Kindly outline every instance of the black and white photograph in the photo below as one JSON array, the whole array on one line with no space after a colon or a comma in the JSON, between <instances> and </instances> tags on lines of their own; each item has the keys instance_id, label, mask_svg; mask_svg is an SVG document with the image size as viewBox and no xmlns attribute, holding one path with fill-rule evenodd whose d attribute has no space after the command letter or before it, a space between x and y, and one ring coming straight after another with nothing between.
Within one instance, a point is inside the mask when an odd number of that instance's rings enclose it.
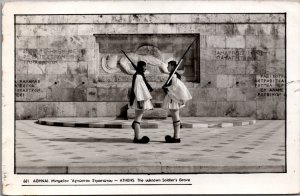
<instances>
[{"instance_id":1,"label":"black and white photograph","mask_svg":"<svg viewBox=\"0 0 300 196\"><path fill-rule=\"evenodd\" d=\"M197 183L190 175L198 177L209 174L224 177L228 175L246 176L257 175L287 175L289 162L287 146L289 133L287 122L288 78L287 57L293 50L287 50L287 11L268 11L250 12L245 11L203 12L164 11L158 12L85 12L81 11L52 13L52 6L49 12L26 11L13 13L12 29L10 50L12 74L5 79L10 83L11 124L12 130L3 130L14 136L10 142L10 165L14 176L26 176L19 182L23 188L50 186L71 186L73 182L81 186L103 186L107 184L117 186L156 185L166 194L171 185L184 189ZM52 175L68 177L55 180ZM97 178L87 179L90 175L97 175ZM84 176L79 179L74 180L77 175ZM300 135L297 127L295 135ZM124 177L114 179L115 175Z\"/></svg>"}]
</instances>

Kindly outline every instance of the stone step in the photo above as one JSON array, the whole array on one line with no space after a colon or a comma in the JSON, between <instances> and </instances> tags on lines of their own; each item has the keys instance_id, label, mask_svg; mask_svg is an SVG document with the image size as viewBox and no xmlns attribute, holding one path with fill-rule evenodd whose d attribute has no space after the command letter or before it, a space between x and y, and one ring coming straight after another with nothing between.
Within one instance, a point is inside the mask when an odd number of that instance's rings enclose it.
<instances>
[{"instance_id":1,"label":"stone step","mask_svg":"<svg viewBox=\"0 0 300 196\"><path fill-rule=\"evenodd\" d=\"M168 116L168 111L164 109L160 108L155 108L152 110L145 110L144 114L143 115L143 119L166 119ZM127 111L127 115L128 119L134 119L135 115L135 110L133 109L128 109Z\"/></svg>"}]
</instances>

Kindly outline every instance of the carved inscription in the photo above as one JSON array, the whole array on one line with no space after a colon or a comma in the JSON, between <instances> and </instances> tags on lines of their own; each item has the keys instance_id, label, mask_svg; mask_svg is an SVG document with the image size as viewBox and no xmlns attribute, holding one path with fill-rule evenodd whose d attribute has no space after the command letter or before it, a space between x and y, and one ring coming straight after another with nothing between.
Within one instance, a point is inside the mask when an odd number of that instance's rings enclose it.
<instances>
[{"instance_id":1,"label":"carved inscription","mask_svg":"<svg viewBox=\"0 0 300 196\"><path fill-rule=\"evenodd\" d=\"M263 75L257 75L256 78L256 87L259 88L259 91L257 95L260 97L273 97L284 96L284 91L285 79L284 75L280 74L267 74Z\"/></svg>"},{"instance_id":2,"label":"carved inscription","mask_svg":"<svg viewBox=\"0 0 300 196\"><path fill-rule=\"evenodd\" d=\"M19 49L18 52L18 56L19 60L21 60L29 64L37 63L40 64L55 63L59 61L80 61L86 53L85 49L77 50L79 49L52 49L46 48L44 49Z\"/></svg>"},{"instance_id":3,"label":"carved inscription","mask_svg":"<svg viewBox=\"0 0 300 196\"><path fill-rule=\"evenodd\" d=\"M256 60L261 57L266 55L266 52L262 51L263 50L249 49L217 49L215 52L215 59L218 60L238 61L247 61Z\"/></svg>"},{"instance_id":4,"label":"carved inscription","mask_svg":"<svg viewBox=\"0 0 300 196\"><path fill-rule=\"evenodd\" d=\"M41 89L36 86L40 83L40 80L38 79L20 79L15 81L15 96L18 98L22 98L26 97L27 94L30 93L34 94L42 92L41 91Z\"/></svg>"}]
</instances>

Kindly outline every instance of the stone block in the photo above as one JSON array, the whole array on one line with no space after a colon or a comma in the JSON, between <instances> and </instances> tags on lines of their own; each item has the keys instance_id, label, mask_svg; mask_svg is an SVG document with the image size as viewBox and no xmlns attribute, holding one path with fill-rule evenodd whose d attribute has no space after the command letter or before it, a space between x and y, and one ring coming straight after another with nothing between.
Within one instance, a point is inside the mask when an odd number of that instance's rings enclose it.
<instances>
[{"instance_id":1,"label":"stone block","mask_svg":"<svg viewBox=\"0 0 300 196\"><path fill-rule=\"evenodd\" d=\"M171 15L169 14L165 15L167 14L150 14L149 17L149 22L152 23L170 23L171 19Z\"/></svg>"},{"instance_id":2,"label":"stone block","mask_svg":"<svg viewBox=\"0 0 300 196\"><path fill-rule=\"evenodd\" d=\"M49 25L45 24L47 25L30 25L34 27L33 31L34 35L41 36L51 36L55 35L60 34L60 28L59 30L60 25Z\"/></svg>"},{"instance_id":3,"label":"stone block","mask_svg":"<svg viewBox=\"0 0 300 196\"><path fill-rule=\"evenodd\" d=\"M257 94L259 90L258 88L241 88L245 95L246 99L246 101L255 101L257 98Z\"/></svg>"},{"instance_id":4,"label":"stone block","mask_svg":"<svg viewBox=\"0 0 300 196\"><path fill-rule=\"evenodd\" d=\"M112 102L96 102L97 108L97 116L100 117L114 117L118 116L115 114L117 114L116 109L116 103Z\"/></svg>"},{"instance_id":5,"label":"stone block","mask_svg":"<svg viewBox=\"0 0 300 196\"><path fill-rule=\"evenodd\" d=\"M275 49L269 49L267 53L266 54L266 61L276 61L277 60L276 57L276 53Z\"/></svg>"},{"instance_id":6,"label":"stone block","mask_svg":"<svg viewBox=\"0 0 300 196\"><path fill-rule=\"evenodd\" d=\"M247 30L248 28L248 24L234 24L234 28L233 26L234 30L234 33L238 35L246 35Z\"/></svg>"},{"instance_id":7,"label":"stone block","mask_svg":"<svg viewBox=\"0 0 300 196\"><path fill-rule=\"evenodd\" d=\"M235 86L236 81L236 77L231 75L217 75L216 78L216 85L217 83L216 87L219 88L230 88Z\"/></svg>"},{"instance_id":8,"label":"stone block","mask_svg":"<svg viewBox=\"0 0 300 196\"><path fill-rule=\"evenodd\" d=\"M24 24L25 23L48 23L49 21L49 16L47 15L30 15L26 16L20 16L16 17L16 21L20 21L19 22Z\"/></svg>"},{"instance_id":9,"label":"stone block","mask_svg":"<svg viewBox=\"0 0 300 196\"><path fill-rule=\"evenodd\" d=\"M85 40L86 41L85 46L87 48L98 49L98 44L97 44L95 36L89 35L87 36L81 36L81 40ZM81 43L82 43L83 46L84 44L85 43L80 42ZM100 52L98 51L97 51L98 53Z\"/></svg>"},{"instance_id":10,"label":"stone block","mask_svg":"<svg viewBox=\"0 0 300 196\"><path fill-rule=\"evenodd\" d=\"M285 72L285 61L269 61L267 62L266 63L266 73L271 74L284 74Z\"/></svg>"},{"instance_id":11,"label":"stone block","mask_svg":"<svg viewBox=\"0 0 300 196\"><path fill-rule=\"evenodd\" d=\"M200 59L203 60L215 60L215 49L200 49Z\"/></svg>"},{"instance_id":12,"label":"stone block","mask_svg":"<svg viewBox=\"0 0 300 196\"><path fill-rule=\"evenodd\" d=\"M285 53L286 52L285 49L277 49L276 48L275 53L276 60L283 61L285 61L286 60Z\"/></svg>"},{"instance_id":13,"label":"stone block","mask_svg":"<svg viewBox=\"0 0 300 196\"><path fill-rule=\"evenodd\" d=\"M35 36L37 35L35 31L34 31L36 27L33 25L16 25L16 36Z\"/></svg>"},{"instance_id":14,"label":"stone block","mask_svg":"<svg viewBox=\"0 0 300 196\"><path fill-rule=\"evenodd\" d=\"M38 118L37 111L37 106L35 102L16 102L16 112L15 116L17 120L37 119Z\"/></svg>"},{"instance_id":15,"label":"stone block","mask_svg":"<svg viewBox=\"0 0 300 196\"><path fill-rule=\"evenodd\" d=\"M88 66L87 62L67 62L67 73L72 75L83 74L87 74Z\"/></svg>"},{"instance_id":16,"label":"stone block","mask_svg":"<svg viewBox=\"0 0 300 196\"><path fill-rule=\"evenodd\" d=\"M42 64L42 63L39 62L37 63L32 62L24 61L28 66L28 74L32 74L36 75L38 74L42 75L46 73L46 65L48 66L52 66L51 65L47 65L47 63Z\"/></svg>"},{"instance_id":17,"label":"stone block","mask_svg":"<svg viewBox=\"0 0 300 196\"><path fill-rule=\"evenodd\" d=\"M218 61L212 60L214 61L201 61L201 69L202 73L209 74L221 74L225 73L226 69L226 62L224 61Z\"/></svg>"},{"instance_id":18,"label":"stone block","mask_svg":"<svg viewBox=\"0 0 300 196\"><path fill-rule=\"evenodd\" d=\"M22 48L28 48L28 41L29 37L20 36L16 36L16 47L17 49Z\"/></svg>"},{"instance_id":19,"label":"stone block","mask_svg":"<svg viewBox=\"0 0 300 196\"><path fill-rule=\"evenodd\" d=\"M285 115L284 117L285 111L285 105L284 101L273 101L267 100L269 101L257 101L257 119L262 120L274 120L285 119Z\"/></svg>"},{"instance_id":20,"label":"stone block","mask_svg":"<svg viewBox=\"0 0 300 196\"><path fill-rule=\"evenodd\" d=\"M255 87L256 77L257 76L249 74L247 75L237 75L236 78L236 82L238 82L238 86L241 87L246 87L250 88Z\"/></svg>"},{"instance_id":21,"label":"stone block","mask_svg":"<svg viewBox=\"0 0 300 196\"><path fill-rule=\"evenodd\" d=\"M67 62L59 62L49 65L45 66L46 69L45 70L46 75L57 74L67 74L68 66Z\"/></svg>"},{"instance_id":22,"label":"stone block","mask_svg":"<svg viewBox=\"0 0 300 196\"><path fill-rule=\"evenodd\" d=\"M190 14L171 14L170 21L171 19L170 23L192 23L192 15Z\"/></svg>"},{"instance_id":23,"label":"stone block","mask_svg":"<svg viewBox=\"0 0 300 196\"><path fill-rule=\"evenodd\" d=\"M155 108L152 110L145 110L143 115L143 119L163 119L167 118L168 115L168 111L164 109L160 108ZM135 116L135 110L133 109L128 109L127 111L127 115L128 119L133 119Z\"/></svg>"},{"instance_id":24,"label":"stone block","mask_svg":"<svg viewBox=\"0 0 300 196\"><path fill-rule=\"evenodd\" d=\"M197 104L196 116L205 117L215 117L220 115L217 112L216 102L197 102L196 106Z\"/></svg>"},{"instance_id":25,"label":"stone block","mask_svg":"<svg viewBox=\"0 0 300 196\"><path fill-rule=\"evenodd\" d=\"M30 21L28 17L29 16L17 16L16 19L16 23L20 23L24 24L25 23L29 23Z\"/></svg>"},{"instance_id":26,"label":"stone block","mask_svg":"<svg viewBox=\"0 0 300 196\"><path fill-rule=\"evenodd\" d=\"M272 22L276 23L280 23L285 22L285 14L250 14L249 16L250 21L248 22L259 23L274 23Z\"/></svg>"},{"instance_id":27,"label":"stone block","mask_svg":"<svg viewBox=\"0 0 300 196\"><path fill-rule=\"evenodd\" d=\"M36 102L37 112L38 118L51 117L55 117L54 114L54 109L55 103L49 102L38 102L37 104Z\"/></svg>"},{"instance_id":28,"label":"stone block","mask_svg":"<svg viewBox=\"0 0 300 196\"><path fill-rule=\"evenodd\" d=\"M193 117L197 115L197 103L195 103L199 100L195 97L194 99L187 102L185 108L184 106L181 110L180 108L180 116L185 117Z\"/></svg>"},{"instance_id":29,"label":"stone block","mask_svg":"<svg viewBox=\"0 0 300 196\"><path fill-rule=\"evenodd\" d=\"M236 28L235 28L234 24L216 24L216 33L215 33L216 35L231 36L236 35L238 33Z\"/></svg>"},{"instance_id":30,"label":"stone block","mask_svg":"<svg viewBox=\"0 0 300 196\"><path fill-rule=\"evenodd\" d=\"M201 35L214 35L216 32L216 25L214 24L203 24L201 25L195 25L195 32L199 33Z\"/></svg>"},{"instance_id":31,"label":"stone block","mask_svg":"<svg viewBox=\"0 0 300 196\"><path fill-rule=\"evenodd\" d=\"M247 61L245 67L245 73L248 74L265 74L266 72L266 62L264 61Z\"/></svg>"},{"instance_id":32,"label":"stone block","mask_svg":"<svg viewBox=\"0 0 300 196\"><path fill-rule=\"evenodd\" d=\"M285 49L286 45L285 47L285 38L281 37L280 37L276 39L275 40L275 44L274 48L279 49Z\"/></svg>"},{"instance_id":33,"label":"stone block","mask_svg":"<svg viewBox=\"0 0 300 196\"><path fill-rule=\"evenodd\" d=\"M201 87L204 88L216 88L217 86L217 75L211 74L206 74L201 72L200 79L201 80L200 83Z\"/></svg>"},{"instance_id":34,"label":"stone block","mask_svg":"<svg viewBox=\"0 0 300 196\"><path fill-rule=\"evenodd\" d=\"M260 25L258 24L247 24L247 28L245 30L245 34L248 35L259 35L260 27Z\"/></svg>"},{"instance_id":35,"label":"stone block","mask_svg":"<svg viewBox=\"0 0 300 196\"><path fill-rule=\"evenodd\" d=\"M126 88L97 88L97 95L98 101L116 101L120 102L124 101L128 101L128 89Z\"/></svg>"},{"instance_id":36,"label":"stone block","mask_svg":"<svg viewBox=\"0 0 300 196\"><path fill-rule=\"evenodd\" d=\"M97 88L87 88L87 101L97 101Z\"/></svg>"},{"instance_id":37,"label":"stone block","mask_svg":"<svg viewBox=\"0 0 300 196\"><path fill-rule=\"evenodd\" d=\"M207 47L206 40L206 36L204 35L200 35L200 41L199 45L200 43L200 48L206 48Z\"/></svg>"},{"instance_id":38,"label":"stone block","mask_svg":"<svg viewBox=\"0 0 300 196\"><path fill-rule=\"evenodd\" d=\"M211 35L213 36L206 36L207 49L208 48L225 48L225 36L217 36Z\"/></svg>"},{"instance_id":39,"label":"stone block","mask_svg":"<svg viewBox=\"0 0 300 196\"><path fill-rule=\"evenodd\" d=\"M53 103L54 105L54 109L53 113L54 115L52 116L59 117L75 117L76 115L76 106L74 102L57 102Z\"/></svg>"},{"instance_id":40,"label":"stone block","mask_svg":"<svg viewBox=\"0 0 300 196\"><path fill-rule=\"evenodd\" d=\"M284 36L287 34L285 32L286 28L285 24L275 24L273 25L274 29L273 31L278 33L278 35L283 35Z\"/></svg>"},{"instance_id":41,"label":"stone block","mask_svg":"<svg viewBox=\"0 0 300 196\"><path fill-rule=\"evenodd\" d=\"M17 61L16 64L15 74L28 74L28 63L25 61Z\"/></svg>"},{"instance_id":42,"label":"stone block","mask_svg":"<svg viewBox=\"0 0 300 196\"><path fill-rule=\"evenodd\" d=\"M157 25L151 24L139 24L137 27L137 31L140 33L145 34L153 32L154 33L158 31L158 29ZM179 30L176 31L180 32L181 29L183 29L179 26L181 25L178 25L176 26Z\"/></svg>"},{"instance_id":43,"label":"stone block","mask_svg":"<svg viewBox=\"0 0 300 196\"><path fill-rule=\"evenodd\" d=\"M62 88L52 87L47 89L47 100L52 101L72 101L74 98L75 89L73 88Z\"/></svg>"},{"instance_id":44,"label":"stone block","mask_svg":"<svg viewBox=\"0 0 300 196\"><path fill-rule=\"evenodd\" d=\"M262 35L269 35L273 37L274 39L285 35L285 24L260 24L260 29L259 34Z\"/></svg>"},{"instance_id":45,"label":"stone block","mask_svg":"<svg viewBox=\"0 0 300 196\"><path fill-rule=\"evenodd\" d=\"M129 15L129 22L132 23L149 23L150 19L150 15L146 14L133 14ZM171 16L172 18L172 15Z\"/></svg>"},{"instance_id":46,"label":"stone block","mask_svg":"<svg viewBox=\"0 0 300 196\"><path fill-rule=\"evenodd\" d=\"M261 47L263 47L265 49L271 49L275 48L275 39L271 36L263 35L265 36L260 36L260 41Z\"/></svg>"},{"instance_id":47,"label":"stone block","mask_svg":"<svg viewBox=\"0 0 300 196\"><path fill-rule=\"evenodd\" d=\"M89 41L88 38L90 36L85 36L81 35L81 36L76 35L70 36L72 35L68 35L64 36L54 36L49 39L49 47L57 48L61 47L64 48L73 49L92 48L94 47L94 44Z\"/></svg>"},{"instance_id":48,"label":"stone block","mask_svg":"<svg viewBox=\"0 0 300 196\"><path fill-rule=\"evenodd\" d=\"M218 102L215 104L217 116L222 116L233 117L237 117L239 114L237 110L237 107L236 102L231 102L228 101L224 102Z\"/></svg>"},{"instance_id":49,"label":"stone block","mask_svg":"<svg viewBox=\"0 0 300 196\"><path fill-rule=\"evenodd\" d=\"M102 29L103 32L104 30L102 25L97 26L89 24L80 24L82 25L78 25L77 31L77 35L89 35L89 36L94 34L96 33L100 33L102 32L97 32L97 29Z\"/></svg>"},{"instance_id":50,"label":"stone block","mask_svg":"<svg viewBox=\"0 0 300 196\"><path fill-rule=\"evenodd\" d=\"M226 37L226 48L245 48L245 36L232 36L230 37Z\"/></svg>"},{"instance_id":51,"label":"stone block","mask_svg":"<svg viewBox=\"0 0 300 196\"><path fill-rule=\"evenodd\" d=\"M226 68L223 73L228 74L233 74L231 75L238 74L245 74L246 65L246 61L226 61Z\"/></svg>"},{"instance_id":52,"label":"stone block","mask_svg":"<svg viewBox=\"0 0 300 196\"><path fill-rule=\"evenodd\" d=\"M95 15L64 15L63 20L64 18L63 22L66 23L94 23L97 16Z\"/></svg>"},{"instance_id":53,"label":"stone block","mask_svg":"<svg viewBox=\"0 0 300 196\"><path fill-rule=\"evenodd\" d=\"M202 101L226 101L227 99L227 93L226 88L197 88L199 89L194 88L190 90L191 94L192 94L193 100Z\"/></svg>"},{"instance_id":54,"label":"stone block","mask_svg":"<svg viewBox=\"0 0 300 196\"><path fill-rule=\"evenodd\" d=\"M46 36L38 36L36 41L37 43L37 48L48 48L48 39L50 39Z\"/></svg>"},{"instance_id":55,"label":"stone block","mask_svg":"<svg viewBox=\"0 0 300 196\"><path fill-rule=\"evenodd\" d=\"M243 91L246 89L238 88L227 88L227 100L230 101L246 101L246 97L245 93L247 92Z\"/></svg>"},{"instance_id":56,"label":"stone block","mask_svg":"<svg viewBox=\"0 0 300 196\"><path fill-rule=\"evenodd\" d=\"M97 103L95 102L75 102L74 105L75 103L76 113L76 117L97 117Z\"/></svg>"},{"instance_id":57,"label":"stone block","mask_svg":"<svg viewBox=\"0 0 300 196\"><path fill-rule=\"evenodd\" d=\"M112 23L130 23L130 15L112 15L111 18Z\"/></svg>"},{"instance_id":58,"label":"stone block","mask_svg":"<svg viewBox=\"0 0 300 196\"><path fill-rule=\"evenodd\" d=\"M112 15L95 15L94 20L95 23L111 23L112 21Z\"/></svg>"},{"instance_id":59,"label":"stone block","mask_svg":"<svg viewBox=\"0 0 300 196\"><path fill-rule=\"evenodd\" d=\"M172 24L158 24L156 25L157 29L157 33L176 33L176 25Z\"/></svg>"},{"instance_id":60,"label":"stone block","mask_svg":"<svg viewBox=\"0 0 300 196\"><path fill-rule=\"evenodd\" d=\"M82 87L74 88L72 97L72 101L87 101L87 92L86 88L81 86Z\"/></svg>"},{"instance_id":61,"label":"stone block","mask_svg":"<svg viewBox=\"0 0 300 196\"><path fill-rule=\"evenodd\" d=\"M247 35L246 38L246 48L256 48L260 47L260 41L259 36L251 35Z\"/></svg>"},{"instance_id":62,"label":"stone block","mask_svg":"<svg viewBox=\"0 0 300 196\"><path fill-rule=\"evenodd\" d=\"M246 101L242 102L236 102L236 110L237 112L239 117L251 117L256 118L256 101Z\"/></svg>"}]
</instances>

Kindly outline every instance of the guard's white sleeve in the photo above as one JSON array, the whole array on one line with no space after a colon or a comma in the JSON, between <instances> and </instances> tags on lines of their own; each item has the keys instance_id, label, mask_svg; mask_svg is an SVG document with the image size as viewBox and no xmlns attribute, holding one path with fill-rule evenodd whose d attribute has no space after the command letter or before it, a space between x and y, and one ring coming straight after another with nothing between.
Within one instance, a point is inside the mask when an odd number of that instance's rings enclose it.
<instances>
[{"instance_id":1,"label":"guard's white sleeve","mask_svg":"<svg viewBox=\"0 0 300 196\"><path fill-rule=\"evenodd\" d=\"M152 99L151 95L141 75L137 75L136 78L135 82L134 91L137 101L143 101L147 100Z\"/></svg>"},{"instance_id":2,"label":"guard's white sleeve","mask_svg":"<svg viewBox=\"0 0 300 196\"><path fill-rule=\"evenodd\" d=\"M192 99L192 97L190 93L182 81L178 79L176 74L174 74L174 76L172 78L172 83L170 87L168 89L168 96L170 96L170 98L180 103L183 102L185 102L191 99Z\"/></svg>"}]
</instances>

